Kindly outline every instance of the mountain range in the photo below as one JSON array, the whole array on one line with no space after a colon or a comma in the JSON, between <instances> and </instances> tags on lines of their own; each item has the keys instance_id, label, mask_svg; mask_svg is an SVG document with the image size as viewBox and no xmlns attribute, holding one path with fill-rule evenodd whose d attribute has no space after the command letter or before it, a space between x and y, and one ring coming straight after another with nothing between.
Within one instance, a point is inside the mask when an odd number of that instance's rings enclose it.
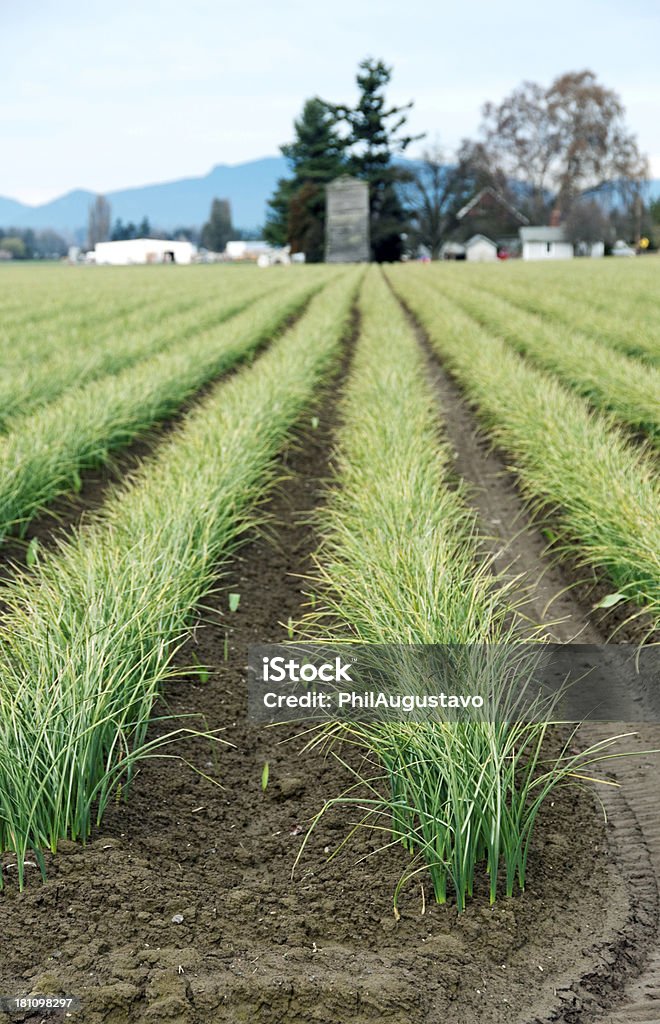
<instances>
[{"instance_id":1,"label":"mountain range","mask_svg":"<svg viewBox=\"0 0 660 1024\"><path fill-rule=\"evenodd\" d=\"M137 223L147 216L153 227L169 231L179 227L199 227L206 221L214 198L229 198L231 205L234 224L246 230L264 224L267 200L272 195L278 179L288 173L284 157L272 156L235 165L217 164L207 175L108 192L106 196L111 205L111 219ZM0 227L44 229L51 228L71 239L81 239L86 232L89 206L97 194L89 190L77 189L46 203L34 207L0 195ZM648 198L660 198L660 178L648 183Z\"/></svg>"},{"instance_id":2,"label":"mountain range","mask_svg":"<svg viewBox=\"0 0 660 1024\"><path fill-rule=\"evenodd\" d=\"M228 198L231 204L234 225L249 229L264 223L267 199L272 195L278 179L286 174L286 160L282 157L266 157L236 165L218 164L205 176L184 178L172 181L108 192L106 196L111 206L112 221L118 218L137 223L146 215L154 227L171 230L181 226L201 226L207 219L213 198ZM44 229L50 228L68 236L74 236L87 226L89 206L97 193L82 189L77 189L46 203L34 207L0 195L0 227Z\"/></svg>"}]
</instances>

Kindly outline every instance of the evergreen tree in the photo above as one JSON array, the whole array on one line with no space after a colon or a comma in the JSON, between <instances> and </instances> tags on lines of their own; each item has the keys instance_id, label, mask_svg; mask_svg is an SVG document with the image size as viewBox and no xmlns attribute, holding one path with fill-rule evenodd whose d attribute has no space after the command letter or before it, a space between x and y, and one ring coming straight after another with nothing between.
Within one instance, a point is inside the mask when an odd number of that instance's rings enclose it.
<instances>
[{"instance_id":1,"label":"evergreen tree","mask_svg":"<svg viewBox=\"0 0 660 1024\"><path fill-rule=\"evenodd\" d=\"M422 137L402 134L412 102L400 107L386 107L385 90L391 79L392 69L381 60L367 59L361 62L356 80L360 91L358 103L355 108L335 107L336 114L345 121L349 129L348 143L352 151L349 163L349 172L369 183L370 195L370 229L372 258L378 262L393 261L401 258L403 246L402 234L406 231L407 219L397 186L408 177L394 162L394 156L404 152L411 143Z\"/></svg>"},{"instance_id":2,"label":"evergreen tree","mask_svg":"<svg viewBox=\"0 0 660 1024\"><path fill-rule=\"evenodd\" d=\"M296 185L294 179L282 179L278 180L276 191L268 201L269 211L263 232L264 240L276 247L283 247L289 244L289 209L292 197L296 190Z\"/></svg>"},{"instance_id":3,"label":"evergreen tree","mask_svg":"<svg viewBox=\"0 0 660 1024\"><path fill-rule=\"evenodd\" d=\"M223 252L228 241L232 238L233 231L230 202L226 199L219 199L215 198L212 203L209 220L203 227L201 235L201 242L204 247L213 252Z\"/></svg>"},{"instance_id":4,"label":"evergreen tree","mask_svg":"<svg viewBox=\"0 0 660 1024\"><path fill-rule=\"evenodd\" d=\"M289 163L292 174L290 178L280 179L275 193L269 202L270 211L263 235L271 244L281 246L290 244L293 252L304 252L307 262L318 262L323 259L325 224L325 185L345 171L345 142L341 139L337 130L337 117L332 107L319 98L315 97L305 102L301 116L294 122L295 140L281 147L281 151Z\"/></svg>"}]
</instances>

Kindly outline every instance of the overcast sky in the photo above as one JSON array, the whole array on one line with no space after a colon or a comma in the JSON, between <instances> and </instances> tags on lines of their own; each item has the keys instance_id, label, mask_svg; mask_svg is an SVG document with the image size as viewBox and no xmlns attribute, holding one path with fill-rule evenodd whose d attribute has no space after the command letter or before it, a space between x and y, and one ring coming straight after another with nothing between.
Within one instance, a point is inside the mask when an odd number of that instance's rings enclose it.
<instances>
[{"instance_id":1,"label":"overcast sky","mask_svg":"<svg viewBox=\"0 0 660 1024\"><path fill-rule=\"evenodd\" d=\"M642 149L651 157L654 176L660 177L660 72L658 68L660 0L557 0L543 4L528 0L336 0L321 4L304 0L73 0L0 0L1 69L0 74L0 194L37 204L78 186L101 191L206 173L214 164L239 162L277 153L279 145L290 138L292 122L306 97L316 94L338 103L355 100L354 77L358 61L367 55L383 58L395 68L389 97L396 102L416 100L410 126L451 147L478 129L480 107L486 99L499 100L525 78L547 84L562 71L592 68L606 85L620 92Z\"/></svg>"}]
</instances>

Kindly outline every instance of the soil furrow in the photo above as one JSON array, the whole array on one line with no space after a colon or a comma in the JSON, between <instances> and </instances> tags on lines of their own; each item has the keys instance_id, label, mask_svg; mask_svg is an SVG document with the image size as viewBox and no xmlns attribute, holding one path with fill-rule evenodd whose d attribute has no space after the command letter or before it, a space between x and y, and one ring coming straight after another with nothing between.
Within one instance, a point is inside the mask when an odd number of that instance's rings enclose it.
<instances>
[{"instance_id":1,"label":"soil furrow","mask_svg":"<svg viewBox=\"0 0 660 1024\"><path fill-rule=\"evenodd\" d=\"M660 778L660 755L640 753L660 747L660 726L640 724L630 726L594 723L582 728L583 742L592 743L618 732L635 732L625 742L625 749L640 755L613 762L607 773L621 785L620 794L601 793L610 819L610 842L617 868L628 884L632 919L624 941L618 944L612 936L605 939L616 947L619 960L572 985L563 1015L551 1019L580 1022L605 1011L607 1024L625 1024L629 1005L635 1007L636 1019L647 1024L658 1021L657 1001L660 997L660 965L658 892L660 875L660 831L657 814L657 791ZM480 529L496 569L519 579L526 600L521 610L532 624L543 624L556 643L604 644L607 633L591 606L599 591L593 579L585 579L585 571L563 565L549 555L547 542L531 518L504 458L487 441L455 381L442 366L409 308L405 310L429 359L429 370L438 394L444 432L455 451L455 474L469 485L469 499L477 512ZM639 973L621 994L621 987L627 975ZM638 632L633 626L628 633L632 640ZM609 1011L609 1005L621 1003L620 1007Z\"/></svg>"}]
</instances>

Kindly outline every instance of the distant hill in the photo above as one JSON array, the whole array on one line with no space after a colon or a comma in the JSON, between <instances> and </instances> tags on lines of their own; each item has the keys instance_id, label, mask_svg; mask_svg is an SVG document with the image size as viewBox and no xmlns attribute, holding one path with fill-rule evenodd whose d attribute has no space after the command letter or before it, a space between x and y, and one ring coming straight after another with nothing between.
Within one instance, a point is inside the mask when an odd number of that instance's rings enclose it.
<instances>
[{"instance_id":1,"label":"distant hill","mask_svg":"<svg viewBox=\"0 0 660 1024\"><path fill-rule=\"evenodd\" d=\"M286 163L283 157L267 157L262 159L231 166L224 164L217 165L205 176L179 179L174 181L115 191L106 194L112 208L112 219L137 222L146 215L154 227L170 230L180 226L198 226L206 222L213 197L228 198L231 202L234 225L249 229L264 223L267 199L271 196L278 178L286 175ZM96 194L86 190L75 190L45 204L30 206L8 198L0 197L0 226L41 229L49 228L71 235L87 227L88 207Z\"/></svg>"}]
</instances>

